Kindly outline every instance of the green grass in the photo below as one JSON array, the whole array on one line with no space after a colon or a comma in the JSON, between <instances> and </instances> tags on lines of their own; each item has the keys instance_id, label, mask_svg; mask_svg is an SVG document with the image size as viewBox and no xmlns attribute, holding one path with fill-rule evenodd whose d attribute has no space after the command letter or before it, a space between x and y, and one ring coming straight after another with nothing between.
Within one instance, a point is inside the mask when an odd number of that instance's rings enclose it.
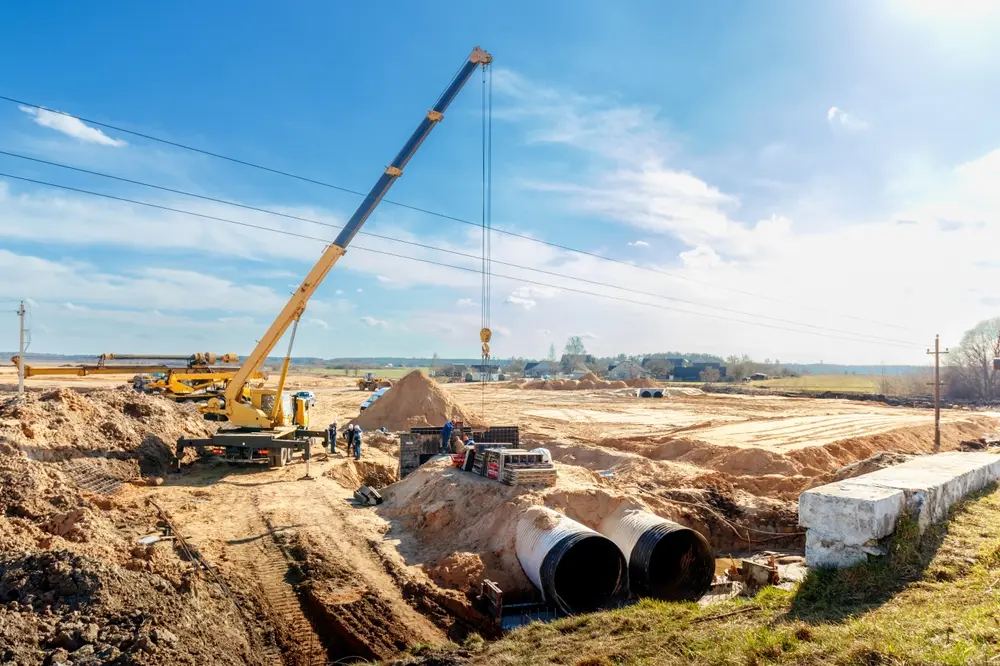
<instances>
[{"instance_id":1,"label":"green grass","mask_svg":"<svg viewBox=\"0 0 1000 666\"><path fill-rule=\"evenodd\" d=\"M754 666L773 664L865 666L882 665L985 664L1000 656L1000 511L1000 492L992 489L957 506L948 524L931 527L921 538L913 522L901 524L889 544L889 554L880 560L848 569L812 572L794 591L767 588L751 599L739 599L703 608L691 603L667 603L647 600L621 610L568 618L549 624L532 624L494 643L464 646L454 657L462 659L458 663L501 665L564 664L573 666L675 664ZM746 611L722 618L723 613Z\"/></svg>"},{"instance_id":2,"label":"green grass","mask_svg":"<svg viewBox=\"0 0 1000 666\"><path fill-rule=\"evenodd\" d=\"M397 379L415 370L419 369L429 374L429 368L425 367L418 368L412 367L394 367L392 368L363 368L357 370L357 378L363 377L365 373L371 372L380 377L391 379ZM355 377L355 370L349 370L322 368L311 368L299 368L295 369L295 373L306 374L315 374L325 376L342 376Z\"/></svg>"},{"instance_id":3,"label":"green grass","mask_svg":"<svg viewBox=\"0 0 1000 666\"><path fill-rule=\"evenodd\" d=\"M798 377L776 378L767 380L750 382L751 386L780 390L803 391L834 391L868 393L878 392L880 377L873 375L806 375Z\"/></svg>"}]
</instances>

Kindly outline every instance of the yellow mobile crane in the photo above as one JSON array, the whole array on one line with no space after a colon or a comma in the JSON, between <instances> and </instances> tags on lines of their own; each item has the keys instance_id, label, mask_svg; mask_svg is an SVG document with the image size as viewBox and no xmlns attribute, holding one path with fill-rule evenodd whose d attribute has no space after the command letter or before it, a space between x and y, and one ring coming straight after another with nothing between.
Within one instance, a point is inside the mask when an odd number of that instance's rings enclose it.
<instances>
[{"instance_id":1,"label":"yellow mobile crane","mask_svg":"<svg viewBox=\"0 0 1000 666\"><path fill-rule=\"evenodd\" d=\"M205 418L225 422L232 426L221 429L210 438L178 440L176 452L178 468L185 448L193 447L201 454L221 455L232 461L269 461L272 467L282 466L291 459L293 451L306 448L312 437L328 438L327 430L309 430L306 402L299 398L292 400L283 392L297 326L309 299L332 268L345 253L349 244L434 127L442 120L444 112L478 67L488 68L492 60L491 55L476 46L444 92L381 176L332 244L325 251L232 378L221 395L211 397L200 409ZM272 389L247 387L247 383L291 326L290 340L277 387Z\"/></svg>"},{"instance_id":2,"label":"yellow mobile crane","mask_svg":"<svg viewBox=\"0 0 1000 666\"><path fill-rule=\"evenodd\" d=\"M132 384L137 391L161 396L174 400L205 400L208 394L223 387L226 380L232 378L236 371L236 367L216 364L234 364L240 362L237 354L198 353L189 355L104 354L99 356L96 365L83 365L60 367L40 367L24 365L24 378L51 376L133 375ZM148 361L183 361L185 365L108 364L111 360ZM268 375L262 372L256 372L250 379L255 386L262 386ZM19 366L19 357L14 356L11 360L15 366Z\"/></svg>"}]
</instances>

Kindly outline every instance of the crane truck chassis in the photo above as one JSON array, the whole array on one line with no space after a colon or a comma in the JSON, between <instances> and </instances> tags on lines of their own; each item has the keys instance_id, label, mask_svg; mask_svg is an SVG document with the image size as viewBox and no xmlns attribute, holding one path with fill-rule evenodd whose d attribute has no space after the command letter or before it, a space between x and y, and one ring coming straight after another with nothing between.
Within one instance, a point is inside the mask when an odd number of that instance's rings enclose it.
<instances>
[{"instance_id":1,"label":"crane truck chassis","mask_svg":"<svg viewBox=\"0 0 1000 666\"><path fill-rule=\"evenodd\" d=\"M345 253L350 243L394 183L422 143L444 116L445 111L478 67L486 68L492 61L492 56L476 46L447 87L385 170L335 239L326 249L231 379L227 381L224 392L215 394L198 409L206 419L229 423L231 427L221 429L210 438L194 439L182 438L177 441L176 458L179 471L184 450L192 447L201 454L221 456L232 462L268 461L272 467L281 467L289 461L294 451L303 449L309 456L309 443L313 437L321 437L329 444L327 432L308 429L308 407L302 398L290 398L284 389L297 327L309 300L329 272ZM279 380L276 389L252 387L247 383L290 327L291 333Z\"/></svg>"},{"instance_id":2,"label":"crane truck chassis","mask_svg":"<svg viewBox=\"0 0 1000 666\"><path fill-rule=\"evenodd\" d=\"M296 451L308 452L312 438L321 438L328 449L329 443L329 433L325 430L319 431L302 428L283 431L264 431L245 429L221 430L209 438L180 438L175 449L177 470L180 471L181 463L185 449L195 449L200 458L215 457L224 461L234 463L266 463L273 468L282 467L290 461Z\"/></svg>"}]
</instances>

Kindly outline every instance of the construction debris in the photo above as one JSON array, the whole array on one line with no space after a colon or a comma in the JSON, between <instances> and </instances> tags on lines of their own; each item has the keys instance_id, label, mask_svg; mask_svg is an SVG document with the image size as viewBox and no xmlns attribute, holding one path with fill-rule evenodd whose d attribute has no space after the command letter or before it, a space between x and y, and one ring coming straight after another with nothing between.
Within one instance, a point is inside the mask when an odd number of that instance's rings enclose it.
<instances>
[{"instance_id":1,"label":"construction debris","mask_svg":"<svg viewBox=\"0 0 1000 666\"><path fill-rule=\"evenodd\" d=\"M354 492L354 497L357 502L363 506L373 506L381 504L383 499L380 493L369 486L362 486Z\"/></svg>"}]
</instances>

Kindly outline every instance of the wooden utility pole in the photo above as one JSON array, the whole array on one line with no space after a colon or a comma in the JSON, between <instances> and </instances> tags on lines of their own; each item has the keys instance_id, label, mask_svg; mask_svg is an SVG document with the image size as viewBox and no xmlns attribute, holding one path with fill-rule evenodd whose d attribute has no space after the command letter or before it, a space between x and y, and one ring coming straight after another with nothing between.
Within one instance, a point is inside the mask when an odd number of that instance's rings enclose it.
<instances>
[{"instance_id":1,"label":"wooden utility pole","mask_svg":"<svg viewBox=\"0 0 1000 666\"><path fill-rule=\"evenodd\" d=\"M17 313L19 316L19 344L18 367L18 395L23 397L24 391L24 365L25 343L25 315L26 313L24 301L22 300L19 305Z\"/></svg>"},{"instance_id":2,"label":"wooden utility pole","mask_svg":"<svg viewBox=\"0 0 1000 666\"><path fill-rule=\"evenodd\" d=\"M935 435L934 452L940 451L940 389L941 385L940 376L940 355L949 353L947 349L943 351L940 350L939 339L939 335L935 335L934 351L928 350L927 354L934 354L934 360L935 371L934 382L935 412Z\"/></svg>"}]
</instances>

